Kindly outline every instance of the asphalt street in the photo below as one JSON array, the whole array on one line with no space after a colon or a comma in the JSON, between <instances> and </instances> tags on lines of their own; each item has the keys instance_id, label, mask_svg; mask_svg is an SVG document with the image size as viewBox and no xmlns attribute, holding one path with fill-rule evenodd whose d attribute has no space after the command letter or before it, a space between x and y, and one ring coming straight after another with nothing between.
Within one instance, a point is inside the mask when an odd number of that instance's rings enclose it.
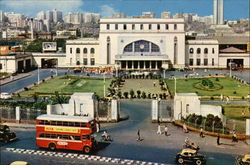
<instances>
[{"instance_id":1,"label":"asphalt street","mask_svg":"<svg viewBox=\"0 0 250 165\"><path fill-rule=\"evenodd\" d=\"M152 124L150 120L151 112L150 102L144 101L123 101L121 104L121 109L124 113L129 115L129 119L113 124L101 124L101 133L98 133L96 139L100 139L101 134L103 130L107 130L114 140L113 142L104 144L96 151L92 154L104 157L119 158L162 163L171 164L175 164L174 157L181 150L186 137L198 144L201 148L200 152L206 155L208 165L233 165L236 155L242 155L249 151L249 146L242 142L237 143L233 143L229 140L221 139L222 145L218 146L216 144L216 138L207 136L204 138L200 138L198 134L189 132L188 134L183 133L181 128L176 127L169 123L167 125L169 129L169 136L161 135L156 135L157 128L157 124ZM6 148L18 148L40 150L35 144L35 129L15 129L19 140L5 145L6 144L1 143L1 165L4 165L14 160L25 160L33 164L37 164L52 165L71 164L69 165L78 164L103 164L99 162L84 161L78 159L62 158L57 158L45 156L35 155L19 154L7 151ZM144 140L140 141L137 141L137 130L140 129L141 135ZM76 153L80 153L73 151L59 151L57 152ZM162 124L163 129L166 124Z\"/></svg>"}]
</instances>

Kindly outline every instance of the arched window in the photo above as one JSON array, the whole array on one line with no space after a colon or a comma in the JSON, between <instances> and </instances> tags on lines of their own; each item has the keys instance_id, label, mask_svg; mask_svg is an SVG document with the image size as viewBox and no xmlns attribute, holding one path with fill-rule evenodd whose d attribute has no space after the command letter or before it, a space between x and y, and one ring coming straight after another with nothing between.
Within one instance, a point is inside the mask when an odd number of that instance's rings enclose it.
<instances>
[{"instance_id":1,"label":"arched window","mask_svg":"<svg viewBox=\"0 0 250 165\"><path fill-rule=\"evenodd\" d=\"M140 41L136 41L134 44L134 48L135 52L149 52L149 42L144 40L138 40Z\"/></svg>"},{"instance_id":2,"label":"arched window","mask_svg":"<svg viewBox=\"0 0 250 165\"><path fill-rule=\"evenodd\" d=\"M201 49L199 47L197 50L197 54L200 54L201 53Z\"/></svg>"},{"instance_id":3,"label":"arched window","mask_svg":"<svg viewBox=\"0 0 250 165\"><path fill-rule=\"evenodd\" d=\"M157 24L157 30L160 30L160 24Z\"/></svg>"},{"instance_id":4,"label":"arched window","mask_svg":"<svg viewBox=\"0 0 250 165\"><path fill-rule=\"evenodd\" d=\"M93 54L95 53L95 49L93 48L91 48L90 53Z\"/></svg>"},{"instance_id":5,"label":"arched window","mask_svg":"<svg viewBox=\"0 0 250 165\"><path fill-rule=\"evenodd\" d=\"M168 30L169 29L169 25L167 24L165 24L165 29Z\"/></svg>"},{"instance_id":6,"label":"arched window","mask_svg":"<svg viewBox=\"0 0 250 165\"><path fill-rule=\"evenodd\" d=\"M151 52L160 52L159 46L153 43L151 43Z\"/></svg>"},{"instance_id":7,"label":"arched window","mask_svg":"<svg viewBox=\"0 0 250 165\"><path fill-rule=\"evenodd\" d=\"M193 54L194 50L193 48L190 48L189 51L190 54Z\"/></svg>"},{"instance_id":8,"label":"arched window","mask_svg":"<svg viewBox=\"0 0 250 165\"><path fill-rule=\"evenodd\" d=\"M80 53L80 48L77 48L76 51L76 53Z\"/></svg>"},{"instance_id":9,"label":"arched window","mask_svg":"<svg viewBox=\"0 0 250 165\"><path fill-rule=\"evenodd\" d=\"M152 29L152 25L151 24L147 25L149 26L149 30L151 30Z\"/></svg>"},{"instance_id":10,"label":"arched window","mask_svg":"<svg viewBox=\"0 0 250 165\"><path fill-rule=\"evenodd\" d=\"M110 24L107 24L107 30L111 29L110 28Z\"/></svg>"},{"instance_id":11,"label":"arched window","mask_svg":"<svg viewBox=\"0 0 250 165\"><path fill-rule=\"evenodd\" d=\"M87 48L84 48L83 51L84 54L87 54L88 53Z\"/></svg>"},{"instance_id":12,"label":"arched window","mask_svg":"<svg viewBox=\"0 0 250 165\"><path fill-rule=\"evenodd\" d=\"M125 45L124 52L132 52L133 50L133 44L132 43L128 44L126 47Z\"/></svg>"},{"instance_id":13,"label":"arched window","mask_svg":"<svg viewBox=\"0 0 250 165\"><path fill-rule=\"evenodd\" d=\"M127 29L127 25L125 23L123 26L124 31L125 30Z\"/></svg>"},{"instance_id":14,"label":"arched window","mask_svg":"<svg viewBox=\"0 0 250 165\"><path fill-rule=\"evenodd\" d=\"M77 60L76 65L80 65L80 61L78 61Z\"/></svg>"},{"instance_id":15,"label":"arched window","mask_svg":"<svg viewBox=\"0 0 250 165\"><path fill-rule=\"evenodd\" d=\"M174 30L177 30L177 24L174 24Z\"/></svg>"},{"instance_id":16,"label":"arched window","mask_svg":"<svg viewBox=\"0 0 250 165\"><path fill-rule=\"evenodd\" d=\"M204 50L204 54L208 54L208 48L205 48Z\"/></svg>"},{"instance_id":17,"label":"arched window","mask_svg":"<svg viewBox=\"0 0 250 165\"><path fill-rule=\"evenodd\" d=\"M143 24L140 25L140 30L143 30Z\"/></svg>"}]
</instances>

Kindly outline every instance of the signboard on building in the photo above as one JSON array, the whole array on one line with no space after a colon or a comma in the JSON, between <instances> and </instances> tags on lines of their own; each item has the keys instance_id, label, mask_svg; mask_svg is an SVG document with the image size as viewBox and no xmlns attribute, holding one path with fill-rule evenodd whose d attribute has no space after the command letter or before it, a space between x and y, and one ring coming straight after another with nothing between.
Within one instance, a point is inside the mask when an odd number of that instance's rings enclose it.
<instances>
[{"instance_id":1,"label":"signboard on building","mask_svg":"<svg viewBox=\"0 0 250 165\"><path fill-rule=\"evenodd\" d=\"M43 42L43 52L48 51L56 51L57 49L57 43L55 42Z\"/></svg>"}]
</instances>

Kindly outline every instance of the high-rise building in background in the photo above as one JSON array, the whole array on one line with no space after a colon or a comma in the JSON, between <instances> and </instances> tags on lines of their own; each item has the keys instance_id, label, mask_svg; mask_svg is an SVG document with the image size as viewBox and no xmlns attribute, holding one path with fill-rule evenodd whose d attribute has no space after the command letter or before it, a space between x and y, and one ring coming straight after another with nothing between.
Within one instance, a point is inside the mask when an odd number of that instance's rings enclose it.
<instances>
[{"instance_id":1,"label":"high-rise building in background","mask_svg":"<svg viewBox=\"0 0 250 165\"><path fill-rule=\"evenodd\" d=\"M124 13L118 12L120 13L116 13L112 14L112 18L126 18L127 17L125 13Z\"/></svg>"},{"instance_id":2,"label":"high-rise building in background","mask_svg":"<svg viewBox=\"0 0 250 165\"><path fill-rule=\"evenodd\" d=\"M171 12L167 11L161 13L161 18L167 19L171 18Z\"/></svg>"},{"instance_id":3,"label":"high-rise building in background","mask_svg":"<svg viewBox=\"0 0 250 165\"><path fill-rule=\"evenodd\" d=\"M58 11L55 9L51 11L42 11L38 13L37 14L37 19L40 20L48 20L51 24L52 22L54 23L61 22L63 19L62 12L60 11Z\"/></svg>"},{"instance_id":4,"label":"high-rise building in background","mask_svg":"<svg viewBox=\"0 0 250 165\"><path fill-rule=\"evenodd\" d=\"M0 10L0 22L5 22L6 19L4 18L6 18L4 12Z\"/></svg>"},{"instance_id":5,"label":"high-rise building in background","mask_svg":"<svg viewBox=\"0 0 250 165\"><path fill-rule=\"evenodd\" d=\"M213 0L213 12L214 10L213 17L213 21L214 19L213 23L217 25L223 25L224 23L224 7L223 0Z\"/></svg>"},{"instance_id":6,"label":"high-rise building in background","mask_svg":"<svg viewBox=\"0 0 250 165\"><path fill-rule=\"evenodd\" d=\"M142 17L151 18L155 18L155 13L153 12L142 12L142 16L141 14Z\"/></svg>"},{"instance_id":7,"label":"high-rise building in background","mask_svg":"<svg viewBox=\"0 0 250 165\"><path fill-rule=\"evenodd\" d=\"M55 8L52 12L53 14L52 13L53 17L53 21L54 23L61 22L63 20L62 13L61 11L57 11Z\"/></svg>"}]
</instances>

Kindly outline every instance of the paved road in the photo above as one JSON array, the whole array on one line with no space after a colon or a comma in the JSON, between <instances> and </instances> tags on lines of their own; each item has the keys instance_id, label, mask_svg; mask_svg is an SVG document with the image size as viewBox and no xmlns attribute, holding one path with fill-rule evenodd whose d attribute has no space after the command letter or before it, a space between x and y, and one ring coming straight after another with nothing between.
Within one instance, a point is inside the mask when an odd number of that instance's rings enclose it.
<instances>
[{"instance_id":1,"label":"paved road","mask_svg":"<svg viewBox=\"0 0 250 165\"><path fill-rule=\"evenodd\" d=\"M205 138L200 138L198 134L192 133L184 134L181 128L177 128L171 124L167 124L169 128L169 132L170 136L158 135L156 134L157 124L152 124L150 121L151 110L150 112L150 102L142 101L123 101L121 104L122 111L130 116L129 119L115 124L106 124L101 127L102 130L106 129L113 137L114 141L108 145L97 151L93 154L105 157L120 158L154 162L172 164L174 164L174 158L177 152L181 150L184 140L187 136L201 147L201 153L205 154L208 160L208 165L234 165L234 160L236 155L241 155L247 152L250 147L241 142L234 144L229 140L222 139L221 142L225 144L218 146L216 144L216 138L206 136ZM78 164L85 163L85 161L75 159L71 161L67 158L60 158L47 157L35 155L35 156L13 153L5 151L6 147L15 148L19 148L39 150L35 145L35 130L31 129L15 129L20 140L6 145L1 144L3 151L1 156L2 163L4 164L16 158L21 159L25 159L32 162L32 164L42 161L44 165L51 164L51 165L56 164ZM143 141L139 142L136 141L137 136L136 134L138 129L140 128ZM97 134L97 139L99 139L101 133Z\"/></svg>"}]
</instances>

